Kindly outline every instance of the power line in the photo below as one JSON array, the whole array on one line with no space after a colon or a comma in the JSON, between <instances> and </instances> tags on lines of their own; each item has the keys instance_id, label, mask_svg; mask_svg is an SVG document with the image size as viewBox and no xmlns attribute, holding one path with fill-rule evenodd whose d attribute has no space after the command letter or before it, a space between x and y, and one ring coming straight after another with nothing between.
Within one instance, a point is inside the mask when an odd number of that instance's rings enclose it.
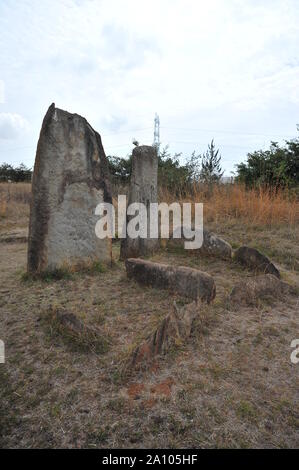
<instances>
[{"instance_id":1,"label":"power line","mask_svg":"<svg viewBox=\"0 0 299 470\"><path fill-rule=\"evenodd\" d=\"M124 131L117 132L109 134L104 134L100 136L102 137L107 137L115 135L127 133L131 133L138 132L151 129L151 127L145 127L147 128L142 128Z\"/></svg>"},{"instance_id":2,"label":"power line","mask_svg":"<svg viewBox=\"0 0 299 470\"><path fill-rule=\"evenodd\" d=\"M241 132L237 131L221 130L204 129L204 128L199 129L191 128L176 128L165 126L161 126L161 128L166 129L178 130L189 131L210 132L215 133L223 133L241 135L257 136L270 137L280 137L282 138L287 137L291 138L295 136L293 135L269 134L255 133Z\"/></svg>"},{"instance_id":3,"label":"power line","mask_svg":"<svg viewBox=\"0 0 299 470\"><path fill-rule=\"evenodd\" d=\"M220 133L229 134L268 137L282 137L280 138L295 137L290 135L270 134L254 133L250 133L235 131L223 130L219 131L210 129L180 128L164 126L160 126L159 116L156 114L155 118L154 141L154 145L156 145L159 152L160 142L160 128L172 130L191 131L203 132ZM129 133L139 132L151 129L151 127L147 127L136 129L116 132L111 134L103 134L102 137L106 137ZM26 146L22 147L4 149L5 152L23 150L27 149L29 150L36 149L36 146ZM206 143L202 143L193 141L171 141L171 143L193 144L198 145L203 145ZM108 149L111 148L124 147L130 145L130 141L126 143L112 146L104 147ZM242 148L244 149L248 147L243 146L239 146L224 144L220 144L221 146L235 148Z\"/></svg>"},{"instance_id":4,"label":"power line","mask_svg":"<svg viewBox=\"0 0 299 470\"><path fill-rule=\"evenodd\" d=\"M202 145L206 145L206 142L202 142L188 141L171 141L171 143L181 144L179 143L185 144ZM249 147L247 146L242 146L226 144L221 144L220 142L219 146L233 148L239 148L246 149Z\"/></svg>"}]
</instances>

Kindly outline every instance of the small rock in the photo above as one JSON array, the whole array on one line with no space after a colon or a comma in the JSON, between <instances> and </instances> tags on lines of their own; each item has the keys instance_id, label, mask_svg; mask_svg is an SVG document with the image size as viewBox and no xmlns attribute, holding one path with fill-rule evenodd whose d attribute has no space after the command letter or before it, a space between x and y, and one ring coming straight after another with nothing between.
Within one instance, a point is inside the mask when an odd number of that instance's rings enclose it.
<instances>
[{"instance_id":1,"label":"small rock","mask_svg":"<svg viewBox=\"0 0 299 470\"><path fill-rule=\"evenodd\" d=\"M204 254L230 260L232 257L232 248L230 244L226 241L219 237L214 233L203 228L203 242L201 248L196 249L194 250L200 254ZM179 246L184 247L185 241L192 240L192 236L195 236L192 233L192 228L191 230L184 227L179 227L173 231L170 237L170 243ZM180 236L180 239L175 237Z\"/></svg>"},{"instance_id":2,"label":"small rock","mask_svg":"<svg viewBox=\"0 0 299 470\"><path fill-rule=\"evenodd\" d=\"M232 259L232 248L230 244L221 238L214 234L214 233L204 229L203 234L203 244L200 252L206 253L210 255L224 259Z\"/></svg>"},{"instance_id":3,"label":"small rock","mask_svg":"<svg viewBox=\"0 0 299 470\"><path fill-rule=\"evenodd\" d=\"M267 298L279 298L286 294L292 293L292 287L271 274L266 274L264 275L260 275L256 277L245 280L243 280L236 284L231 293L229 299L232 304L254 305L255 307L258 303L258 301Z\"/></svg>"},{"instance_id":4,"label":"small rock","mask_svg":"<svg viewBox=\"0 0 299 470\"><path fill-rule=\"evenodd\" d=\"M252 270L262 272L265 274L271 274L275 276L280 280L280 274L278 270L272 262L264 255L257 250L246 246L242 246L234 252L233 256L234 260L247 267Z\"/></svg>"}]
</instances>

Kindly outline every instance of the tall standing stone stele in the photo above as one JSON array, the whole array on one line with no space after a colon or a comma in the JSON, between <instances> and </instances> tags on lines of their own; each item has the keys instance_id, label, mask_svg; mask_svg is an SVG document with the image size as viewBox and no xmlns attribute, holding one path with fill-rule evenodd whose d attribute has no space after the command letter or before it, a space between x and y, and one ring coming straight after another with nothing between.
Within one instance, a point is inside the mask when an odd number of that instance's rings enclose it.
<instances>
[{"instance_id":1,"label":"tall standing stone stele","mask_svg":"<svg viewBox=\"0 0 299 470\"><path fill-rule=\"evenodd\" d=\"M38 143L32 183L32 198L30 215L28 255L28 273L39 273L47 270L51 271L61 267L75 265L94 261L111 262L111 239L98 239L95 234L95 226L98 218L95 214L95 207L102 202L112 202L109 179L108 164L102 144L100 135L89 125L85 118L59 109L52 104L45 115Z\"/></svg>"},{"instance_id":2,"label":"tall standing stone stele","mask_svg":"<svg viewBox=\"0 0 299 470\"><path fill-rule=\"evenodd\" d=\"M157 182L158 164L157 151L155 147L143 145L134 148L132 156L132 166L128 204L136 203L143 203L147 210L147 232L148 236L145 238L138 237L133 239L128 236L122 239L120 255L120 259L124 259L150 255L159 247L159 242L158 238L150 238L149 234L150 228L150 203L157 203ZM128 223L134 216L127 216L126 223Z\"/></svg>"}]
</instances>

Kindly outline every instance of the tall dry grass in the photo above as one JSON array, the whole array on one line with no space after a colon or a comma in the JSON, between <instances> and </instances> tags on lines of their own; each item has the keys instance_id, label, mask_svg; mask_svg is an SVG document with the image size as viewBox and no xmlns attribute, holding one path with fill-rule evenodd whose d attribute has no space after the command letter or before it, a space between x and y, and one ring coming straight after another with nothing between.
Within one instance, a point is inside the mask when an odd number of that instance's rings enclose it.
<instances>
[{"instance_id":1,"label":"tall dry grass","mask_svg":"<svg viewBox=\"0 0 299 470\"><path fill-rule=\"evenodd\" d=\"M183 202L200 202L204 204L204 220L207 222L239 221L247 225L256 225L268 227L285 225L292 226L299 222L299 202L295 195L291 196L289 192L280 190L276 191L272 191L268 189L250 190L246 189L243 185L236 184L220 185L216 185L210 190L202 186L194 185L186 195L175 196L165 189L160 188L159 195L159 199L168 203L176 201Z\"/></svg>"},{"instance_id":2,"label":"tall dry grass","mask_svg":"<svg viewBox=\"0 0 299 470\"><path fill-rule=\"evenodd\" d=\"M244 186L236 184L231 184L225 185L221 184L213 187L212 191L202 185L194 185L186 194L176 195L163 188L159 188L159 198L160 202L202 202L204 205L204 220L207 222L239 221L246 225L256 225L268 227L281 226L293 226L299 222L299 202L295 195L291 196L288 192L280 190L275 192L267 189L251 190L246 190ZM20 220L23 224L29 215L29 205L31 197L31 183L0 183L0 219L7 222L12 221L16 223ZM122 188L121 194L128 192Z\"/></svg>"},{"instance_id":3,"label":"tall dry grass","mask_svg":"<svg viewBox=\"0 0 299 470\"><path fill-rule=\"evenodd\" d=\"M6 228L10 226L21 225L25 225L28 221L30 200L31 200L31 183L8 183L0 183L0 222L1 228Z\"/></svg>"}]
</instances>

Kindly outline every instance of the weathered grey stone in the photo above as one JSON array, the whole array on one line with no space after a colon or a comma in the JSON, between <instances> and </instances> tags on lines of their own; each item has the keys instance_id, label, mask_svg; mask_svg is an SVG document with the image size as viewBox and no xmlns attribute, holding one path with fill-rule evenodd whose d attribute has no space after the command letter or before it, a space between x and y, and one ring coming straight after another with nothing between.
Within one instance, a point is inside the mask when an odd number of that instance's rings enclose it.
<instances>
[{"instance_id":1,"label":"weathered grey stone","mask_svg":"<svg viewBox=\"0 0 299 470\"><path fill-rule=\"evenodd\" d=\"M129 368L146 368L151 365L156 356L167 353L170 347L174 345L178 342L183 343L190 337L192 329L192 325L195 319L199 314L199 306L194 302L179 308L174 301L174 308L162 321L153 333L136 347L130 357L128 363Z\"/></svg>"},{"instance_id":2,"label":"weathered grey stone","mask_svg":"<svg viewBox=\"0 0 299 470\"><path fill-rule=\"evenodd\" d=\"M247 267L252 270L264 273L265 274L272 274L280 280L280 274L278 270L272 262L264 255L257 250L246 246L242 246L234 252L233 256L234 260Z\"/></svg>"},{"instance_id":3,"label":"weathered grey stone","mask_svg":"<svg viewBox=\"0 0 299 470\"><path fill-rule=\"evenodd\" d=\"M126 258L150 255L159 247L159 239L150 238L149 234L150 228L150 213L149 208L151 203L157 203L157 183L158 161L156 148L151 146L139 146L134 148L132 156L132 168L128 204L136 203L143 203L147 209L147 238L140 237L133 239L128 236L122 239L121 244L120 259L124 260ZM127 216L127 225L134 216Z\"/></svg>"},{"instance_id":4,"label":"weathered grey stone","mask_svg":"<svg viewBox=\"0 0 299 470\"><path fill-rule=\"evenodd\" d=\"M252 278L243 280L236 284L232 290L229 299L232 304L239 305L251 305L255 306L258 304L259 300L275 298L281 298L283 295L295 293L292 287L271 274L265 274Z\"/></svg>"},{"instance_id":5,"label":"weathered grey stone","mask_svg":"<svg viewBox=\"0 0 299 470\"><path fill-rule=\"evenodd\" d=\"M203 242L202 247L194 250L197 254L204 254L230 260L232 257L232 248L230 244L226 241L219 237L214 233L203 228ZM178 229L174 230L170 237L170 244L183 247L186 240L190 240L192 235L192 231L181 227ZM182 238L176 238L177 234L182 234Z\"/></svg>"},{"instance_id":6,"label":"weathered grey stone","mask_svg":"<svg viewBox=\"0 0 299 470\"><path fill-rule=\"evenodd\" d=\"M214 233L204 229L203 232L203 244L199 251L203 253L206 253L212 256L218 257L224 259L232 259L232 248L230 244L226 241L219 237Z\"/></svg>"},{"instance_id":7,"label":"weathered grey stone","mask_svg":"<svg viewBox=\"0 0 299 470\"><path fill-rule=\"evenodd\" d=\"M36 273L61 267L98 260L104 262L111 262L111 240L97 238L95 234L95 226L98 218L95 214L95 208L100 202L112 202L109 183L108 165L99 134L93 129L83 117L58 109L53 103L48 110L44 119L37 148L32 185L32 197L30 217L28 256L28 271Z\"/></svg>"},{"instance_id":8,"label":"weathered grey stone","mask_svg":"<svg viewBox=\"0 0 299 470\"><path fill-rule=\"evenodd\" d=\"M145 260L131 258L126 260L126 269L128 278L132 278L138 282L145 285L149 285L153 287L169 290L178 294L196 301L200 300L210 302L215 298L216 292L216 287L213 278L208 274L192 268L179 266L175 267L163 264L150 262Z\"/></svg>"}]
</instances>

